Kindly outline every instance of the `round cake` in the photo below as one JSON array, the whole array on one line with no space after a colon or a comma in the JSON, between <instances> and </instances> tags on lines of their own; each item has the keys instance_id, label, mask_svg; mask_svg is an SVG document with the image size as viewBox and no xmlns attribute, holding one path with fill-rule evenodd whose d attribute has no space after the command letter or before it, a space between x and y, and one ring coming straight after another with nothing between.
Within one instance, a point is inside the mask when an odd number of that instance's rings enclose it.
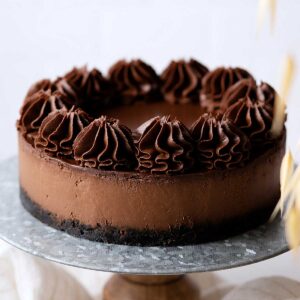
<instances>
[{"instance_id":1,"label":"round cake","mask_svg":"<svg viewBox=\"0 0 300 300\"><path fill-rule=\"evenodd\" d=\"M172 61L159 76L151 66L140 60L120 61L114 64L105 77L98 69L76 68L55 80L43 79L32 86L25 97L17 124L19 135L19 156L20 194L23 205L32 215L47 224L76 236L100 242L136 245L178 245L199 243L219 239L245 231L267 221L280 196L280 166L285 150L285 128L279 136L272 134L274 104L277 95L274 89L265 82L257 83L252 74L241 68L220 67L211 71L197 60Z\"/></svg>"}]
</instances>

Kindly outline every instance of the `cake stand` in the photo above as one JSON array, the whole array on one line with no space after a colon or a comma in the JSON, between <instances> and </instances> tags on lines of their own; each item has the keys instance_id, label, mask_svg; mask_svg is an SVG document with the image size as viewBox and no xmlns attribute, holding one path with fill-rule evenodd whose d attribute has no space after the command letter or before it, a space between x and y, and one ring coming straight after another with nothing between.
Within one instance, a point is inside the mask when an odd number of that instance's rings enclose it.
<instances>
[{"instance_id":1,"label":"cake stand","mask_svg":"<svg viewBox=\"0 0 300 300\"><path fill-rule=\"evenodd\" d=\"M74 237L45 225L30 215L22 206L19 199L19 190L17 157L5 161L0 164L0 238L12 245L28 253L59 263L76 267L118 273L109 280L104 289L103 294L103 300L165 300L169 299L176 300L183 299L196 300L200 299L200 294L197 288L184 274L195 272L204 272L220 270L237 267L261 261L275 256L285 252L288 248L285 238L283 225L279 219L243 234L224 240L197 245L170 247L141 247L107 244L94 242Z\"/></svg>"}]
</instances>

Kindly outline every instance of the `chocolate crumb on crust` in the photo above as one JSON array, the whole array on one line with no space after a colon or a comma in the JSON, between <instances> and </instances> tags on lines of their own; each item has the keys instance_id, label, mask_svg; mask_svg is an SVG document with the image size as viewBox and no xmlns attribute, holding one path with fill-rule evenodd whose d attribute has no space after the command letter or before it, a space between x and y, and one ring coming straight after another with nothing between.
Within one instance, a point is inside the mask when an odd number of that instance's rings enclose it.
<instances>
[{"instance_id":1,"label":"chocolate crumb on crust","mask_svg":"<svg viewBox=\"0 0 300 300\"><path fill-rule=\"evenodd\" d=\"M129 228L119 228L108 225L107 226L99 225L95 228L88 225L82 224L77 220L60 220L52 213L43 209L37 204L32 201L22 187L20 187L20 195L21 201L25 209L36 218L42 222L52 227L65 232L73 236L93 241L107 243L124 245L145 246L171 246L190 245L219 240L233 236L256 227L266 222L269 218L273 210L274 205L269 206L258 210L250 214L241 216L233 220L229 220L220 224L207 224L195 225L190 227L186 226L170 227L169 231L158 231L146 229L141 231Z\"/></svg>"}]
</instances>

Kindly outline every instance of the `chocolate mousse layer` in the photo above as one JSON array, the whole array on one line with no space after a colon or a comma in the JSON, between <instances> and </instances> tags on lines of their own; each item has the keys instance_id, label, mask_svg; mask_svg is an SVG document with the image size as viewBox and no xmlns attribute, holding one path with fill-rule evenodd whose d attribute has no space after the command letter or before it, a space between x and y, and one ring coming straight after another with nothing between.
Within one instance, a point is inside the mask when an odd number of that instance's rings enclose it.
<instances>
[{"instance_id":1,"label":"chocolate mousse layer","mask_svg":"<svg viewBox=\"0 0 300 300\"><path fill-rule=\"evenodd\" d=\"M243 231L266 221L279 198L280 192L279 174L281 161L285 150L285 135L253 160L249 160L244 167L220 170L204 171L173 176L164 174L160 175L134 172L117 172L77 166L73 161L65 161L50 157L38 149L34 148L20 135L19 140L19 150L21 198L25 208L42 221L53 226L64 230L74 235L93 240L112 243L150 245L190 244L215 239Z\"/></svg>"}]
</instances>

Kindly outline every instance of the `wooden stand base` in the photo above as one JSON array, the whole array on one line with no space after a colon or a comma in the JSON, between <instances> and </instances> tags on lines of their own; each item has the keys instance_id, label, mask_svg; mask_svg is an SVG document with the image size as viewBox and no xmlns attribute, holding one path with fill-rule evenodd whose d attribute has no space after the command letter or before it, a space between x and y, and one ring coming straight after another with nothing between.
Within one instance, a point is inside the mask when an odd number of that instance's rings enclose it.
<instances>
[{"instance_id":1,"label":"wooden stand base","mask_svg":"<svg viewBox=\"0 0 300 300\"><path fill-rule=\"evenodd\" d=\"M182 275L174 276L155 276L133 275L113 275L111 279L106 283L103 293L103 300L200 300L200 294L198 289L194 283L186 276Z\"/></svg>"}]
</instances>

